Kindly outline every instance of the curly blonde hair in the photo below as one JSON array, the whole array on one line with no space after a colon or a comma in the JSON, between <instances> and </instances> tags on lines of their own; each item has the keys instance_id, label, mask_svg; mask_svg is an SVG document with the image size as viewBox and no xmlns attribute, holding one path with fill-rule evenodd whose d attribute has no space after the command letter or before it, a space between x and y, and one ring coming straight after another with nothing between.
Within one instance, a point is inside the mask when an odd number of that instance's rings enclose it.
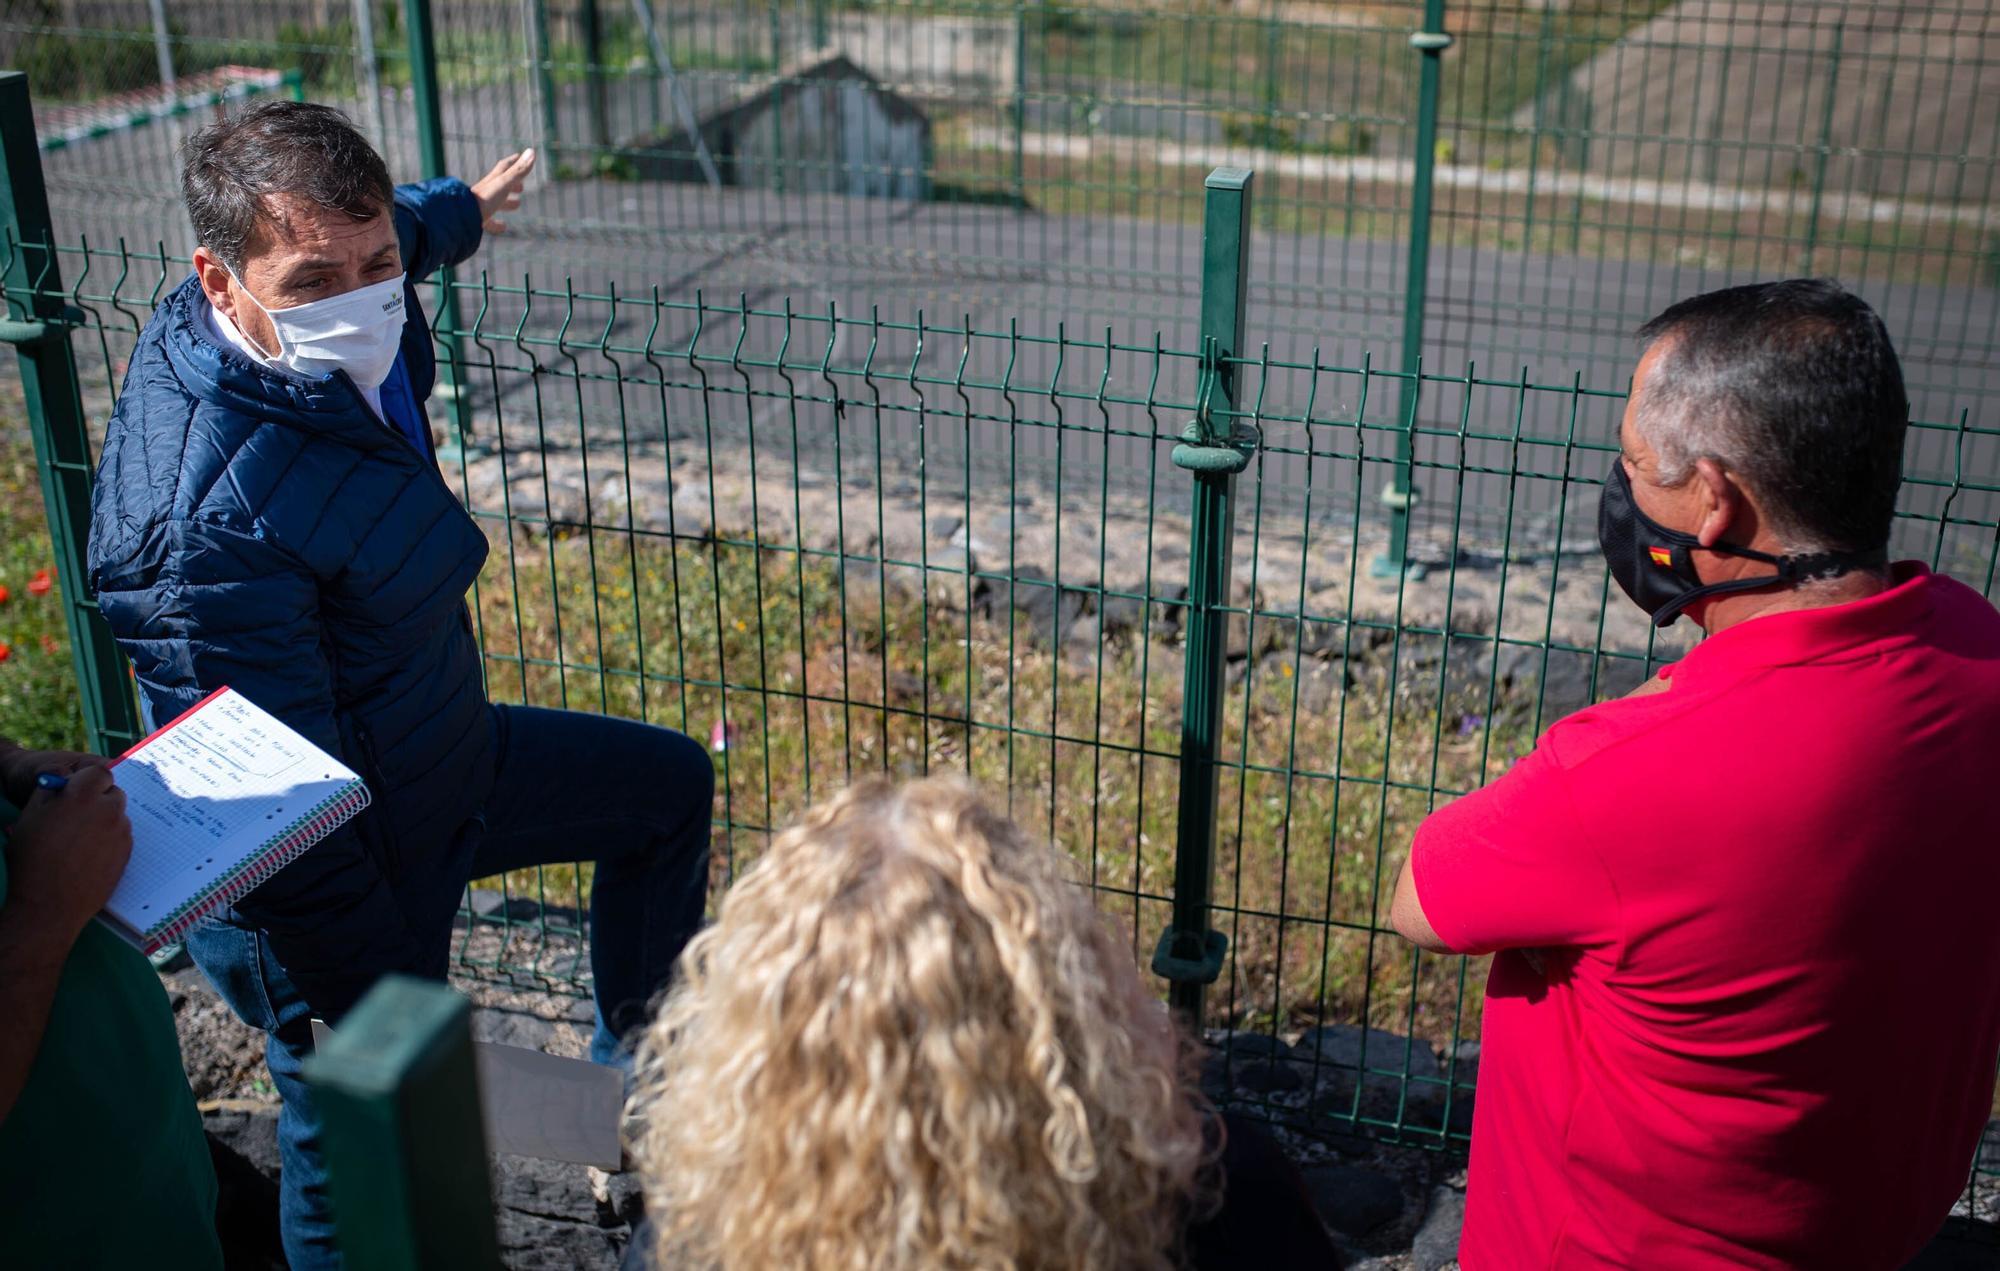
<instances>
[{"instance_id":1,"label":"curly blonde hair","mask_svg":"<svg viewBox=\"0 0 2000 1271\"><path fill-rule=\"evenodd\" d=\"M689 944L677 984L640 1046L633 1112L644 1127L633 1143L657 1236L657 1266L750 1269L1161 1268L1175 1266L1206 1156L1201 1109L1186 1080L1180 1033L1081 889L1066 881L1055 852L987 808L964 783L932 779L899 786L868 782L812 808L725 896L717 922Z\"/></svg>"}]
</instances>

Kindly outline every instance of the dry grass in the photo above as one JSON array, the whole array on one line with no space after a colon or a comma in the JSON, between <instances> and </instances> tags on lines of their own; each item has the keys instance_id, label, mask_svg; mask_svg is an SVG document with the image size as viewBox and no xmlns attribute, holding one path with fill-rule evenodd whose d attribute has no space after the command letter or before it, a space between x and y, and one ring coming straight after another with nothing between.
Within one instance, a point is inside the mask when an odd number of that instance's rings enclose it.
<instances>
[{"instance_id":1,"label":"dry grass","mask_svg":"<svg viewBox=\"0 0 2000 1271\"><path fill-rule=\"evenodd\" d=\"M477 603L493 697L643 718L705 738L727 731L718 762L717 887L757 856L771 831L860 774L962 770L1065 850L1144 962L1169 916L1176 836L1182 688L1180 648L1171 640L1095 639L1097 616L1086 613L1058 648L1000 593L967 609L963 574L892 567L885 589L872 564L725 542L667 541L605 532L497 543ZM1474 788L1528 742L1526 723L1484 726L1484 689L1446 698L1363 671L1349 684L1340 661L1298 656L1287 645L1232 678L1226 697L1214 879L1215 925L1231 936L1233 962L1212 993L1211 1023L1289 1028L1363 1020L1439 1042L1476 1034L1481 972L1462 977L1459 959L1419 958L1383 926L1388 900L1412 832L1440 791ZM541 892L560 904L578 902L588 870L550 869ZM1162 630L1169 615L1155 604L1147 621ZM535 895L532 873L509 881Z\"/></svg>"},{"instance_id":2,"label":"dry grass","mask_svg":"<svg viewBox=\"0 0 2000 1271\"><path fill-rule=\"evenodd\" d=\"M2000 239L1968 218L1964 221L1842 219L1829 208L1809 234L1805 215L1768 208L1712 209L1605 200L1580 194L1508 194L1443 185L1437 190L1432 226L1433 244L1651 266L1772 275L1812 270L1854 280L1953 283L2000 278ZM1054 216L1114 216L1186 224L1200 223L1202 203L1196 169L1165 165L1109 147L1092 157L1026 156L1023 174L1028 200L1038 211ZM1259 172L1258 229L1316 239L1398 242L1409 236L1409 186L1345 177L1307 178ZM940 145L936 181L955 188L1000 190L1011 185L1010 154ZM1546 147L1531 155L1530 139L1522 138L1506 166L1562 171Z\"/></svg>"}]
</instances>

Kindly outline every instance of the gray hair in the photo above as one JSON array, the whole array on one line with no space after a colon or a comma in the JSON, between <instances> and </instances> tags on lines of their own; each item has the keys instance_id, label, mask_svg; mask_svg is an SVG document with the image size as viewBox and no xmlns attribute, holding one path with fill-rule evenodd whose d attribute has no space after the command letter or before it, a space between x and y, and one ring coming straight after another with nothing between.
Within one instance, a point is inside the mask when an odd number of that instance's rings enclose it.
<instances>
[{"instance_id":1,"label":"gray hair","mask_svg":"<svg viewBox=\"0 0 2000 1271\"><path fill-rule=\"evenodd\" d=\"M1893 519L1909 407L1899 364L1885 327L1866 303L1829 280L1801 279L1731 288L1681 301L1641 328L1640 338L1659 349L1634 413L1634 425L1659 456L1659 480L1670 487L1687 481L1699 459L1709 458L1744 480L1787 553L1856 552L1886 545Z\"/></svg>"},{"instance_id":2,"label":"gray hair","mask_svg":"<svg viewBox=\"0 0 2000 1271\"><path fill-rule=\"evenodd\" d=\"M288 195L359 220L371 219L393 206L393 188L385 162L340 111L324 105L286 101L265 102L195 132L182 146L182 195L198 241L240 277L247 245L258 227L273 220L266 200L272 195Z\"/></svg>"},{"instance_id":3,"label":"gray hair","mask_svg":"<svg viewBox=\"0 0 2000 1271\"><path fill-rule=\"evenodd\" d=\"M1664 487L1680 487L1693 476L1698 462L1706 457L1761 493L1770 482L1775 456L1753 443L1754 428L1749 426L1731 391L1726 370L1707 364L1669 334L1648 343L1659 350L1644 392L1635 404L1634 425L1655 453L1657 482ZM1775 507L1764 509L1787 553L1828 551L1824 543L1813 541Z\"/></svg>"}]
</instances>

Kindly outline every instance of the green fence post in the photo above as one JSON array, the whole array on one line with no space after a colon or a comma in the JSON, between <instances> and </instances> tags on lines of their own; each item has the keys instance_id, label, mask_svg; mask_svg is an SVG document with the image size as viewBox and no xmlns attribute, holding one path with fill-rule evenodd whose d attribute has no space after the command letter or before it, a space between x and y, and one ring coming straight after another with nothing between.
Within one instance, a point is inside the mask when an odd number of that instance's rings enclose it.
<instances>
[{"instance_id":1,"label":"green fence post","mask_svg":"<svg viewBox=\"0 0 2000 1271\"><path fill-rule=\"evenodd\" d=\"M1024 142L1027 84L1028 37L1025 0L1016 0L1014 42L1015 70L1011 113L1013 126L1012 169L1012 183L1017 206L1026 207L1024 156Z\"/></svg>"},{"instance_id":2,"label":"green fence post","mask_svg":"<svg viewBox=\"0 0 2000 1271\"><path fill-rule=\"evenodd\" d=\"M652 143L657 145L666 130L662 97L666 73L658 43L651 35L652 27L650 0L636 0L633 6L633 15L638 22L641 41L644 46L650 84L648 97L651 123L648 139Z\"/></svg>"},{"instance_id":3,"label":"green fence post","mask_svg":"<svg viewBox=\"0 0 2000 1271\"><path fill-rule=\"evenodd\" d=\"M4 239L6 308L0 316L0 339L14 343L57 569L89 746L98 753L116 755L141 738L142 728L125 661L87 590L85 558L90 519L90 493L94 472L76 362L68 337L61 281L26 75L0 71L0 239Z\"/></svg>"},{"instance_id":4,"label":"green fence post","mask_svg":"<svg viewBox=\"0 0 2000 1271\"><path fill-rule=\"evenodd\" d=\"M443 985L392 975L379 983L303 1067L322 1120L337 1240L348 1265L373 1271L426 1271L430 1268L496 1268L499 1261L468 1003Z\"/></svg>"},{"instance_id":5,"label":"green fence post","mask_svg":"<svg viewBox=\"0 0 2000 1271\"><path fill-rule=\"evenodd\" d=\"M374 22L374 0L353 0L352 6L357 62L357 88L365 103L365 112L372 139L377 146L386 150L389 144L382 104L381 81L375 41Z\"/></svg>"},{"instance_id":6,"label":"green fence post","mask_svg":"<svg viewBox=\"0 0 2000 1271\"><path fill-rule=\"evenodd\" d=\"M1821 123L1820 138L1816 156L1810 206L1800 270L1802 276L1811 276L1822 207L1826 174L1832 146L1832 136L1837 84L1841 60L1844 23L1837 22L1833 30Z\"/></svg>"},{"instance_id":7,"label":"green fence post","mask_svg":"<svg viewBox=\"0 0 2000 1271\"><path fill-rule=\"evenodd\" d=\"M1410 513L1420 494L1413 483L1413 432L1424 327L1442 53L1453 41L1442 29L1444 0L1425 0L1423 29L1411 35L1410 44L1421 56L1409 247L1407 256L1403 330L1400 353L1401 382L1398 405L1398 431L1394 469L1381 497L1390 514L1390 538L1387 551L1371 562L1370 571L1374 577L1394 577L1408 568L1414 577L1422 577L1422 567L1410 567L1407 558Z\"/></svg>"},{"instance_id":8,"label":"green fence post","mask_svg":"<svg viewBox=\"0 0 2000 1271\"><path fill-rule=\"evenodd\" d=\"M426 179L448 175L442 123L435 40L430 0L404 0L413 94L422 167ZM445 353L438 366L434 392L450 405L453 433L440 452L441 460L462 462L470 435L469 404L463 387L459 315L452 268L439 270L435 332L443 332L440 341Z\"/></svg>"},{"instance_id":9,"label":"green fence post","mask_svg":"<svg viewBox=\"0 0 2000 1271\"><path fill-rule=\"evenodd\" d=\"M1274 4L1265 20L1265 45L1263 55L1263 97L1264 135L1256 148L1282 151L1285 147L1280 138L1277 116L1281 97L1282 27Z\"/></svg>"},{"instance_id":10,"label":"green fence post","mask_svg":"<svg viewBox=\"0 0 2000 1271\"><path fill-rule=\"evenodd\" d=\"M608 90L603 68L602 26L600 21L597 0L581 0L579 14L584 51L587 94L586 104L591 143L595 151L592 157L593 171L611 145L608 120Z\"/></svg>"},{"instance_id":11,"label":"green fence post","mask_svg":"<svg viewBox=\"0 0 2000 1271\"><path fill-rule=\"evenodd\" d=\"M1235 483L1257 445L1254 432L1235 421L1234 359L1247 355L1244 320L1251 232L1252 171L1241 168L1217 168L1205 180L1200 323L1202 362L1196 414L1173 453L1173 462L1194 475L1184 670L1184 701L1179 769L1177 837L1172 921L1156 948L1152 969L1170 982L1170 1002L1196 1028L1200 1027L1205 987L1219 976L1227 951L1227 937L1209 927L1219 776L1216 760L1223 717L1223 673L1230 585Z\"/></svg>"},{"instance_id":12,"label":"green fence post","mask_svg":"<svg viewBox=\"0 0 2000 1271\"><path fill-rule=\"evenodd\" d=\"M776 106L770 113L772 156L770 167L772 187L781 196L786 190L784 132L785 99L790 87L783 78L784 59L780 0L769 0L768 17L772 67L775 83L774 89Z\"/></svg>"},{"instance_id":13,"label":"green fence post","mask_svg":"<svg viewBox=\"0 0 2000 1271\"><path fill-rule=\"evenodd\" d=\"M548 19L546 0L529 0L531 12L531 53L540 103L541 151L540 162L553 174L560 168L562 161L558 131L558 106L553 71L554 56Z\"/></svg>"}]
</instances>

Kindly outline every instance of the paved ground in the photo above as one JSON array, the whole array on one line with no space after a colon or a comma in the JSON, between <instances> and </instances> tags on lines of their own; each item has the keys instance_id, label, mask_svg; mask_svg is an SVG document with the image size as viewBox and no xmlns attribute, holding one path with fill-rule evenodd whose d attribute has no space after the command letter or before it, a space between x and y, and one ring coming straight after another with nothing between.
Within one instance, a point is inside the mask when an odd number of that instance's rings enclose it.
<instances>
[{"instance_id":1,"label":"paved ground","mask_svg":"<svg viewBox=\"0 0 2000 1271\"><path fill-rule=\"evenodd\" d=\"M1190 345L1200 233L1196 226L1113 216L1062 216L1000 208L909 207L673 184L566 180L544 188L521 222L533 247L492 257L494 266L646 286L750 286L772 294L828 292L953 315L967 308L986 322L1015 316L1084 329L1114 319L1124 335L1162 329L1171 345ZM1631 327L1681 295L1737 279L1689 264L1660 265L1623 258L1539 255L1440 244L1433 255L1426 351L1433 364L1457 371L1469 357L1490 368L1528 365L1617 387ZM1318 341L1332 360L1366 351L1393 358L1402 320L1404 244L1343 239L1258 233L1256 281L1270 303L1252 333L1302 357ZM2000 295L1983 286L1923 287L1868 280L1861 285L1901 338L1917 383L1936 394L1919 401L1919 415L1936 418L2000 392L1988 356L2000 342ZM67 228L142 243L184 236L172 199L171 124L81 145L49 160ZM505 151L545 140L527 85L509 82L451 92L444 103L448 151L468 176ZM675 119L669 96L642 78L611 84L608 133L616 143L637 137ZM393 93L381 103L384 148L398 174L417 171L413 107ZM698 111L724 99L738 84L732 76L688 74L680 81ZM1192 212L1198 201L1198 169L1145 194L1154 209L1169 200ZM580 86L560 87L559 141L584 142ZM1658 256L1663 245L1641 230L1632 256ZM356 101L342 102L366 126L377 114ZM1060 206L1066 195L1050 190L1038 202ZM1117 163L1093 174L1119 183ZM1892 253L1879 272L1897 273Z\"/></svg>"}]
</instances>

